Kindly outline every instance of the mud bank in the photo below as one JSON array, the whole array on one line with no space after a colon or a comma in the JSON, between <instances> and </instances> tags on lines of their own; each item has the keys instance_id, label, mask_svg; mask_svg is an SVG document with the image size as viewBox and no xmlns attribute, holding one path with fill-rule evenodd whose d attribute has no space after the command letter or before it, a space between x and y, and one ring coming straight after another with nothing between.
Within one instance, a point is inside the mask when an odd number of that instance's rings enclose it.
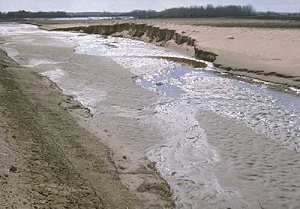
<instances>
[{"instance_id":1,"label":"mud bank","mask_svg":"<svg viewBox=\"0 0 300 209\"><path fill-rule=\"evenodd\" d=\"M134 181L138 178L133 174L126 173L116 165L113 159L114 153L101 140L78 124L73 115L78 114L89 117L87 113L78 102L74 101L72 97L63 95L60 89L55 84L28 68L24 68L8 57L6 52L0 50L0 184L0 208L58 208L93 208L97 209L122 208L172 208L170 188L159 176L150 164L139 171L147 175L135 191L132 191L121 177L125 175Z\"/></svg>"},{"instance_id":2,"label":"mud bank","mask_svg":"<svg viewBox=\"0 0 300 209\"><path fill-rule=\"evenodd\" d=\"M157 27L149 25L144 24L122 23L123 24L101 25L96 25L79 27L75 27L56 29L54 30L61 31L81 31L85 33L91 34L95 34L115 36L129 38L133 38L138 39L149 42L154 43L164 46L168 45L168 42L172 42L176 44L176 46L184 46L188 50L194 50L194 54L196 58L207 61L212 62L216 60L217 55L211 52L205 51L197 47L196 40L188 36L178 33L174 30L164 29Z\"/></svg>"},{"instance_id":3,"label":"mud bank","mask_svg":"<svg viewBox=\"0 0 300 209\"><path fill-rule=\"evenodd\" d=\"M269 81L273 83L280 84L286 87L296 87L300 88L300 83L299 76L291 75L287 73L283 73L274 71L256 70L255 68L262 67L258 64L252 69L249 63L254 61L249 60L245 60L238 57L236 59L241 59L244 63L237 65L225 60L224 62L223 60L225 56L222 51L222 56L212 50L208 50L201 45L200 41L187 34L186 32L160 27L155 25L147 24L120 22L122 23L103 23L99 25L81 26L72 27L72 26L65 27L58 24L55 30L60 31L79 31L90 34L96 34L119 37L132 38L179 50L193 56L198 59L214 63L222 71L235 76L240 75L265 81ZM228 56L230 56L229 52Z\"/></svg>"}]
</instances>

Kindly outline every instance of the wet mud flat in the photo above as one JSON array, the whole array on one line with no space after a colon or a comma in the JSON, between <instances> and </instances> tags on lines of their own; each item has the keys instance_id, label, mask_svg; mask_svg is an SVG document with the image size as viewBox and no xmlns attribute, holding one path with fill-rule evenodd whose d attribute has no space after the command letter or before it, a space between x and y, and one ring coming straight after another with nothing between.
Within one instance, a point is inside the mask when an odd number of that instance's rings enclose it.
<instances>
[{"instance_id":1,"label":"wet mud flat","mask_svg":"<svg viewBox=\"0 0 300 209\"><path fill-rule=\"evenodd\" d=\"M200 208L214 209L218 208L247 209L275 208L282 209L299 208L299 171L300 101L297 92L290 94L275 90L266 82L250 82L245 79L235 79L224 74L207 61L196 62L193 58L168 49L125 38L64 32L49 32L40 30L36 27L27 25L12 25L8 33L4 47L15 60L39 74L47 77L57 85L66 95L70 95L89 110L89 113L75 107L67 108L77 123L87 131L95 136L112 151L111 159L118 172L120 181L138 198L144 200L145 208L165 208L172 195L176 208ZM169 185L151 172L154 166Z\"/></svg>"},{"instance_id":2,"label":"wet mud flat","mask_svg":"<svg viewBox=\"0 0 300 209\"><path fill-rule=\"evenodd\" d=\"M83 117L90 117L89 113L76 101L72 97L63 95L55 84L31 70L20 66L1 51L0 88L1 130L0 141L0 160L1 164L0 173L0 208L7 208L125 208L170 208L172 204L169 198L170 193L168 185L162 181L152 166L140 168L139 173L146 173L144 178L150 180L144 182L142 177L139 189L140 196L130 191L120 178L122 169L118 168L113 160L112 150L105 145L96 137L77 124L69 112L75 112ZM126 174L134 179L134 174Z\"/></svg>"},{"instance_id":3,"label":"wet mud flat","mask_svg":"<svg viewBox=\"0 0 300 209\"><path fill-rule=\"evenodd\" d=\"M106 172L110 174L111 182L115 181L113 175L117 180L117 174L112 163L108 160L100 160L99 156L92 156L87 150L89 145L97 146L100 152L105 156L109 157L109 151L104 145L97 143L93 137L77 126L71 118L58 104L60 102L66 102L67 98L60 95L51 87L51 83L42 83L41 79L37 75L26 72L20 72L17 66L13 67L7 67L1 66L1 121L6 123L2 126L5 136L1 134L1 138L7 146L11 162L7 161L2 162L5 166L1 173L1 207L36 208L46 204L48 208L71 207L105 208L107 203L100 196L91 186L86 171L89 167L88 164L94 164L92 169L101 169L102 178L108 181ZM81 140L85 140L91 143L83 144ZM68 153L64 148L68 148ZM126 192L125 187L123 191Z\"/></svg>"},{"instance_id":4,"label":"wet mud flat","mask_svg":"<svg viewBox=\"0 0 300 209\"><path fill-rule=\"evenodd\" d=\"M149 158L157 163L157 167L170 184L178 198L178 208L195 208L199 207L208 208L295 208L299 207L298 189L299 181L299 120L294 117L299 107L299 97L292 95L282 95L281 100L278 96L282 93L266 88L262 85L252 84L226 77L217 76L212 72L190 71L184 67L178 67L165 74L155 76L149 79L145 77L136 82L147 89L157 89L161 94L169 96L156 105L156 114L153 118L165 141L163 141L149 152ZM288 110L290 105L295 107L295 112L283 113ZM162 84L155 88L156 83ZM291 130L285 128L292 126ZM281 116L286 114L286 118Z\"/></svg>"}]
</instances>

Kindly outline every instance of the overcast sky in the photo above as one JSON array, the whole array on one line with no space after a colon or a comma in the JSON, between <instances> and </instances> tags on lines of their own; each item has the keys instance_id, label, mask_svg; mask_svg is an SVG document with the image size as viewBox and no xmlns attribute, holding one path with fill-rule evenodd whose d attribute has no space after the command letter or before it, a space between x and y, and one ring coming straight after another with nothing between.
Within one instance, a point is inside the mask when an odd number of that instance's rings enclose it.
<instances>
[{"instance_id":1,"label":"overcast sky","mask_svg":"<svg viewBox=\"0 0 300 209\"><path fill-rule=\"evenodd\" d=\"M217 5L236 4L240 5L249 4L253 5L257 10L264 11L268 10L284 12L300 12L300 0L209 0L211 1L205 0L0 0L0 11L30 10L33 11L69 11L73 12L78 11L113 11L117 12L124 11L128 11L136 9L150 9L161 10L167 8L178 6L186 6L203 5L212 4Z\"/></svg>"}]
</instances>

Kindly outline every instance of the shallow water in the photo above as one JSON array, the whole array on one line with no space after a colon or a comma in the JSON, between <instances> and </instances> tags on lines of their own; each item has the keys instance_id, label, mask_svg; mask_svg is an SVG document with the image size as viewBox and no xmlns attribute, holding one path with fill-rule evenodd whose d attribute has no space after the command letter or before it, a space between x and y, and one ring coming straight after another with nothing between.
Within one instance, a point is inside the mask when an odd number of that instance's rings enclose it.
<instances>
[{"instance_id":1,"label":"shallow water","mask_svg":"<svg viewBox=\"0 0 300 209\"><path fill-rule=\"evenodd\" d=\"M253 135L251 130L256 133L253 137L269 138L274 142L266 144L270 150L279 146L283 151L277 155L270 153L266 150L264 154L275 157L267 160L263 159L254 159L259 161L263 160L266 164L260 167L261 171L278 161L285 162L288 155L295 159L296 163L287 168L282 166L281 168L300 171L299 155L300 125L300 108L299 97L272 90L264 85L257 85L218 76L212 72L196 71L180 66L171 69L167 73L137 80L137 83L146 88L160 92L160 94L172 98L157 106L157 115L155 121L161 129L164 137L167 141L149 152L150 158L156 162L161 171L169 180L179 196L178 208L196 208L200 206L204 208L221 208L225 205L231 208L260 208L260 205L247 202L242 198L238 188L226 190L219 184L216 175L216 165L222 163L224 155L229 154L237 145L233 143L225 152L223 147L217 145L221 143L210 143L206 134L211 127L204 127L197 121L196 116L198 112L212 112L230 120L224 123L232 123L232 121L243 124L251 129L246 131L239 129L230 131L230 134L213 135L214 140L218 140L222 137L228 140L235 140L239 144L241 137L248 139ZM245 167L248 159L257 154L257 149L247 145L248 141L244 140L243 145L253 151L245 150L234 157L228 166L237 158L243 158L239 161L247 176L249 171ZM300 177L296 174L281 175L275 172L267 174L259 180L266 182L273 178L279 181L289 176L291 182L299 183ZM299 206L298 193L286 192L283 197L294 197L293 202ZM276 203L269 208L290 208L284 206L281 200L270 200ZM258 198L263 200L269 198L269 194L261 194ZM214 128L222 130L225 126L221 124ZM259 175L260 170L256 170L254 175ZM162 83L162 86L157 86L156 83ZM224 151L223 156L218 155ZM210 118L209 114L204 118ZM240 137L233 137L239 134ZM252 180L245 180L251 183ZM246 152L249 156L245 157ZM279 189L278 193L283 192Z\"/></svg>"},{"instance_id":2,"label":"shallow water","mask_svg":"<svg viewBox=\"0 0 300 209\"><path fill-rule=\"evenodd\" d=\"M69 46L73 46L76 53L88 55L109 57L135 75L136 84L151 91L157 92L161 100L155 105L155 114L145 122L150 125L156 127L160 132L163 139L160 143L146 150L148 158L155 162L157 167L163 176L171 185L178 208L253 208L300 208L300 153L300 97L275 90L264 84L251 83L227 77L215 72L217 70L209 62L206 69L196 69L168 60L158 58L161 57L180 57L188 59L193 59L167 49L138 41L110 37L106 38L96 35L86 35L77 33L51 32L41 31L34 26L12 24L0 26L0 36L14 36L13 40L17 42L31 42L35 44L34 37L45 36L53 40L59 40ZM69 69L55 69L43 73L59 85L66 93L74 96L85 105L97 113L97 104L105 99L105 93L100 90L95 83L76 83L76 76L71 76ZM43 65L53 65L58 62L46 59L41 56L39 60L33 58L22 64L32 67ZM19 53L9 46L5 46L17 61Z\"/></svg>"}]
</instances>

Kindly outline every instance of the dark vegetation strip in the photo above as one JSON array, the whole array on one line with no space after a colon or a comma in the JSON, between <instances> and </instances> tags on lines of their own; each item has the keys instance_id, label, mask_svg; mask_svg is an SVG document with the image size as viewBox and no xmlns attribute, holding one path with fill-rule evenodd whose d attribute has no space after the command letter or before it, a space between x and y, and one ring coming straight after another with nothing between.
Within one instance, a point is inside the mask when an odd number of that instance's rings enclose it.
<instances>
[{"instance_id":1,"label":"dark vegetation strip","mask_svg":"<svg viewBox=\"0 0 300 209\"><path fill-rule=\"evenodd\" d=\"M11 12L3 13L0 12L0 19L14 19L31 18L53 18L66 17L70 16L65 12L59 12L61 11L55 12L31 12L22 10L20 11L15 11Z\"/></svg>"},{"instance_id":2,"label":"dark vegetation strip","mask_svg":"<svg viewBox=\"0 0 300 209\"><path fill-rule=\"evenodd\" d=\"M182 7L166 9L162 11L148 10L136 10L129 12L86 12L70 13L58 11L59 12L40 12L18 11L3 13L0 12L0 20L7 19L37 18L48 18L71 17L117 17L128 16L136 18L205 18L220 17L243 18L265 19L288 20L300 20L300 13L288 13L266 12L257 12L251 5L241 6L237 5L219 6L208 5L206 6Z\"/></svg>"}]
</instances>

